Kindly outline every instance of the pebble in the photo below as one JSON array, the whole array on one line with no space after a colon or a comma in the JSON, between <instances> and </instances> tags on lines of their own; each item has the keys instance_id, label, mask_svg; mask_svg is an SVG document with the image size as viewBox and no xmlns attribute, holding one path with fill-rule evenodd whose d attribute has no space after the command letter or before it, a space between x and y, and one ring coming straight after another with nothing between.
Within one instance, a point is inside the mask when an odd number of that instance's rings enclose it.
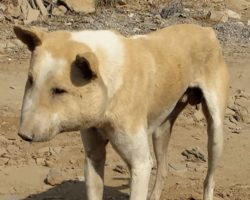
<instances>
[{"instance_id":1,"label":"pebble","mask_svg":"<svg viewBox=\"0 0 250 200\"><path fill-rule=\"evenodd\" d=\"M6 152L5 148L0 147L0 157L5 156L3 155L7 154L7 150Z\"/></svg>"},{"instance_id":2,"label":"pebble","mask_svg":"<svg viewBox=\"0 0 250 200\"><path fill-rule=\"evenodd\" d=\"M226 9L226 12L229 18L238 19L238 20L241 19L241 15L237 13L234 11L228 9L227 11Z\"/></svg>"},{"instance_id":3,"label":"pebble","mask_svg":"<svg viewBox=\"0 0 250 200\"><path fill-rule=\"evenodd\" d=\"M57 170L53 169L48 173L48 174L45 180L43 181L47 184L53 186L61 183L63 180L61 173L60 174Z\"/></svg>"},{"instance_id":4,"label":"pebble","mask_svg":"<svg viewBox=\"0 0 250 200\"><path fill-rule=\"evenodd\" d=\"M41 165L44 166L45 164L45 159L43 158L36 158L36 163L37 165Z\"/></svg>"},{"instance_id":5,"label":"pebble","mask_svg":"<svg viewBox=\"0 0 250 200\"><path fill-rule=\"evenodd\" d=\"M85 181L85 177L83 176L77 176L77 180L82 182Z\"/></svg>"},{"instance_id":6,"label":"pebble","mask_svg":"<svg viewBox=\"0 0 250 200\"><path fill-rule=\"evenodd\" d=\"M48 147L42 147L44 148L40 148L38 151L38 154L41 155L45 154L50 152L50 148Z\"/></svg>"},{"instance_id":7,"label":"pebble","mask_svg":"<svg viewBox=\"0 0 250 200\"><path fill-rule=\"evenodd\" d=\"M192 149L191 150L187 149L182 152L181 154L186 157L186 160L189 161L195 162L199 161L206 162L206 159L204 154L200 152L199 148L197 147L196 147Z\"/></svg>"},{"instance_id":8,"label":"pebble","mask_svg":"<svg viewBox=\"0 0 250 200\"><path fill-rule=\"evenodd\" d=\"M54 165L53 161L49 160L45 160L44 166L45 165L47 167L54 167Z\"/></svg>"},{"instance_id":9,"label":"pebble","mask_svg":"<svg viewBox=\"0 0 250 200\"><path fill-rule=\"evenodd\" d=\"M9 160L9 158L4 158L0 157L0 166L3 166L7 164Z\"/></svg>"},{"instance_id":10,"label":"pebble","mask_svg":"<svg viewBox=\"0 0 250 200\"><path fill-rule=\"evenodd\" d=\"M122 165L116 165L116 166L113 170L113 171L123 174L129 174L129 173L126 167Z\"/></svg>"}]
</instances>

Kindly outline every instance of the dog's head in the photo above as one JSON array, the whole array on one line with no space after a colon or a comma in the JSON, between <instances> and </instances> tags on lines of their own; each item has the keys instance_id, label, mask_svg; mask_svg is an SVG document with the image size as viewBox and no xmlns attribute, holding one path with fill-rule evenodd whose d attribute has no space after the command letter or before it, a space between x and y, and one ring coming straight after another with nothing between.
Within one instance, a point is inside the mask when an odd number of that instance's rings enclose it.
<instances>
[{"instance_id":1,"label":"dog's head","mask_svg":"<svg viewBox=\"0 0 250 200\"><path fill-rule=\"evenodd\" d=\"M14 32L21 41L26 44L30 51L32 51L29 71L22 105L19 135L24 139L30 141L43 141L48 140L60 132L78 130L82 128L88 128L94 125L103 116L106 100L106 93L105 86L99 72L99 62L97 57L93 51L86 45L77 42L70 39L70 32L62 31L58 31L49 33L35 29L29 29L21 27L14 27Z\"/></svg>"}]
</instances>

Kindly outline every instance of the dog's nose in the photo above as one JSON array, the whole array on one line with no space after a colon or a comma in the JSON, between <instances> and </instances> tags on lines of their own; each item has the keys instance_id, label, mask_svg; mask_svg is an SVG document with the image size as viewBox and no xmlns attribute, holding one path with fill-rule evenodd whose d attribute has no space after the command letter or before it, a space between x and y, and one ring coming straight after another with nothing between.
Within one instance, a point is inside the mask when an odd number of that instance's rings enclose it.
<instances>
[{"instance_id":1,"label":"dog's nose","mask_svg":"<svg viewBox=\"0 0 250 200\"><path fill-rule=\"evenodd\" d=\"M30 142L33 140L33 137L28 135L23 134L23 133L18 132L18 135L24 140Z\"/></svg>"}]
</instances>

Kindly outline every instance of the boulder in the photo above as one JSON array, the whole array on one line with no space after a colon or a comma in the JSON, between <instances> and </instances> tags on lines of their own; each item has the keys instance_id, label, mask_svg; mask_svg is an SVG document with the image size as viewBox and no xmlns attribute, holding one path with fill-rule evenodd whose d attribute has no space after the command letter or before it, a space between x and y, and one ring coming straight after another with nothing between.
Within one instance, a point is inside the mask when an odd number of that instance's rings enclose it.
<instances>
[{"instance_id":1,"label":"boulder","mask_svg":"<svg viewBox=\"0 0 250 200\"><path fill-rule=\"evenodd\" d=\"M229 18L237 19L240 20L241 19L241 15L236 12L229 9L226 10L226 14L227 14Z\"/></svg>"},{"instance_id":2,"label":"boulder","mask_svg":"<svg viewBox=\"0 0 250 200\"><path fill-rule=\"evenodd\" d=\"M95 0L62 0L70 9L76 12L78 12L91 13L95 11Z\"/></svg>"},{"instance_id":3,"label":"boulder","mask_svg":"<svg viewBox=\"0 0 250 200\"><path fill-rule=\"evenodd\" d=\"M222 22L224 23L228 21L228 16L226 12L222 11L219 11L213 10L209 12L211 13L210 16L210 20L214 22Z\"/></svg>"}]
</instances>

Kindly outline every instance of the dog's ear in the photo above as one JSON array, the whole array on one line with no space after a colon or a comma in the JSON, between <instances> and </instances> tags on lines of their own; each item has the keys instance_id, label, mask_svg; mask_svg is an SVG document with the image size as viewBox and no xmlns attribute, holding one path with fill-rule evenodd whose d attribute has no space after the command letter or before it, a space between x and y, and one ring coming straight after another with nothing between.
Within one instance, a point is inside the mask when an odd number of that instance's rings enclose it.
<instances>
[{"instance_id":1,"label":"dog's ear","mask_svg":"<svg viewBox=\"0 0 250 200\"><path fill-rule=\"evenodd\" d=\"M98 73L98 60L95 54L91 52L88 52L83 54L79 54L76 56L75 63L75 67L76 67L80 70L81 74L84 79L89 80L96 78Z\"/></svg>"},{"instance_id":2,"label":"dog's ear","mask_svg":"<svg viewBox=\"0 0 250 200\"><path fill-rule=\"evenodd\" d=\"M42 44L42 40L45 34L46 33L38 29L32 28L26 28L18 26L14 26L14 33L16 34L17 38L21 40L23 43L27 45L29 50L32 51L34 51L36 47Z\"/></svg>"}]
</instances>

